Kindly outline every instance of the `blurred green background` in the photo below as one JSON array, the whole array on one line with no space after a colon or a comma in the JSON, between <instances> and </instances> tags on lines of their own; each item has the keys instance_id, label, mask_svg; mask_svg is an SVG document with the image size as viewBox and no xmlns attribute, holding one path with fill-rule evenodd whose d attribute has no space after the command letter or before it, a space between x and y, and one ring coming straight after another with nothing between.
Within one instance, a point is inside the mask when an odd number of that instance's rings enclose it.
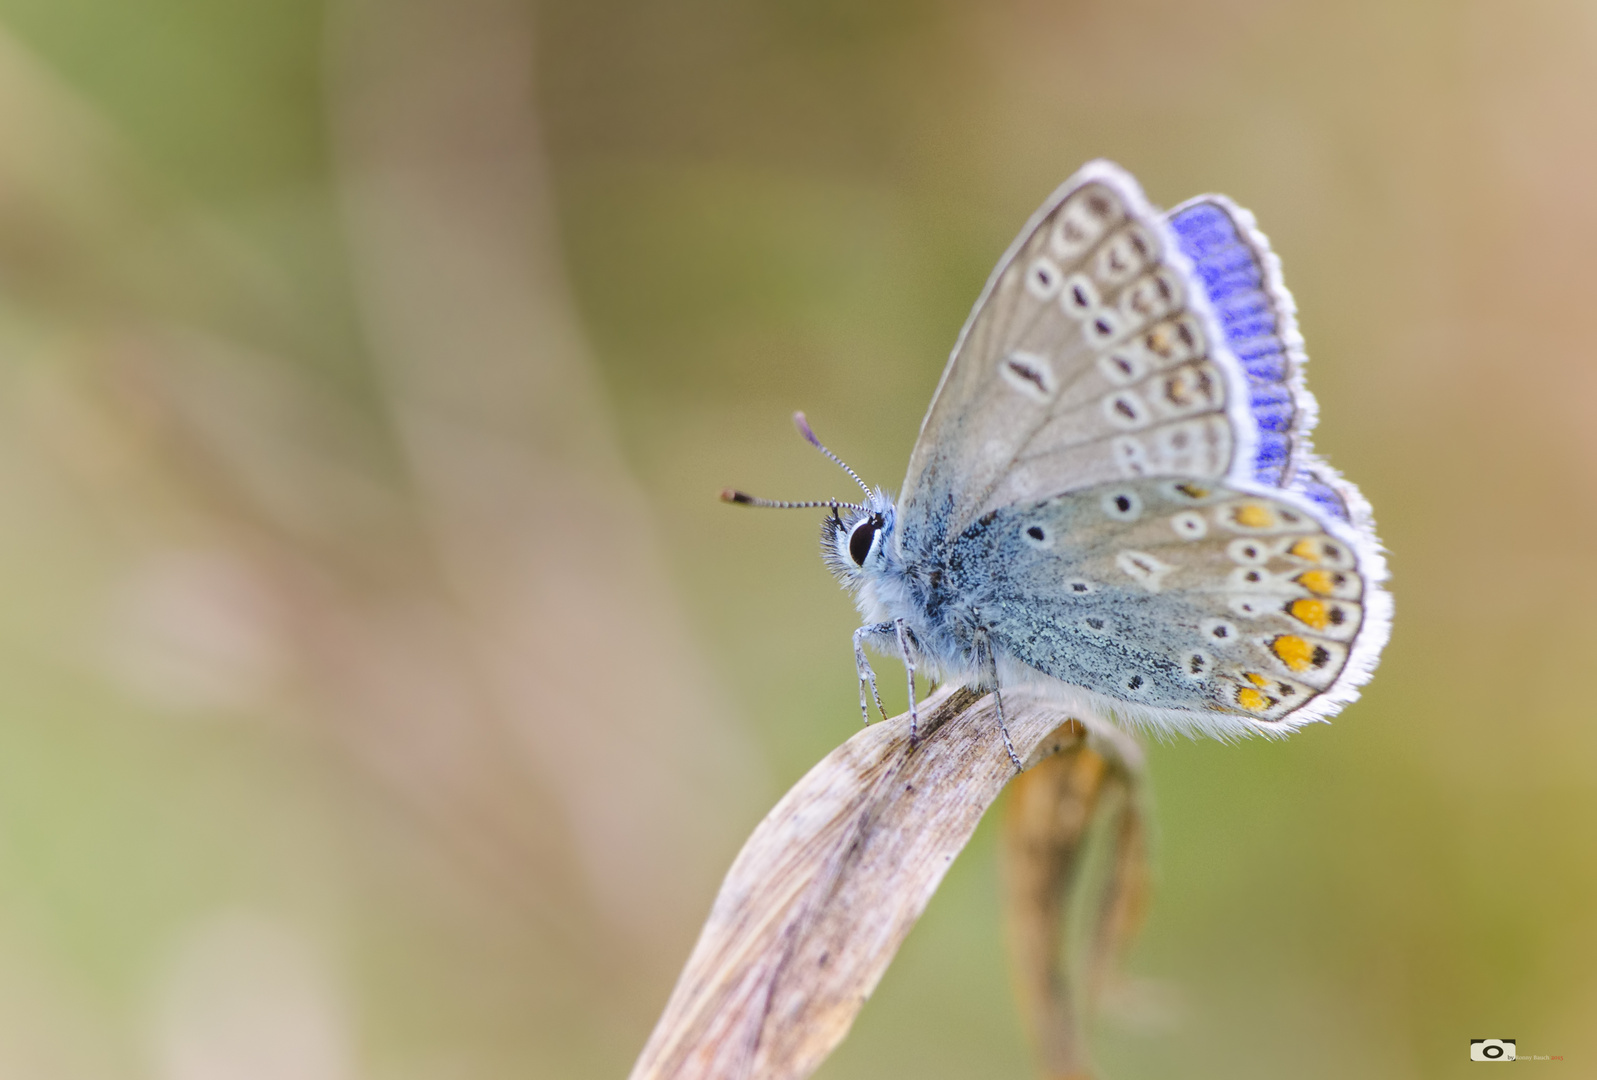
<instances>
[{"instance_id":1,"label":"blurred green background","mask_svg":"<svg viewBox=\"0 0 1597 1080\"><path fill-rule=\"evenodd\" d=\"M652 1025L732 853L777 795L857 726L848 604L820 565L808 516L738 512L713 501L726 483L780 498L846 493L847 481L792 434L795 407L871 481L895 486L948 348L993 262L1044 195L1087 158L1116 158L1165 206L1214 189L1253 209L1283 259L1309 344L1323 449L1371 498L1394 569L1396 632L1376 680L1337 721L1280 744L1152 746L1159 882L1129 996L1094 1031L1107 1077L1449 1077L1466 1070L1469 1037L1513 1037L1564 1075L1597 1075L1597 711L1592 704L1597 525L1597 6L1576 0L912 2L645 0L0 0L0 1077L180 1080L433 1080L624 1075ZM1025 1077L1031 1066L1003 967L991 820L984 824L822 1077Z\"/></svg>"}]
</instances>

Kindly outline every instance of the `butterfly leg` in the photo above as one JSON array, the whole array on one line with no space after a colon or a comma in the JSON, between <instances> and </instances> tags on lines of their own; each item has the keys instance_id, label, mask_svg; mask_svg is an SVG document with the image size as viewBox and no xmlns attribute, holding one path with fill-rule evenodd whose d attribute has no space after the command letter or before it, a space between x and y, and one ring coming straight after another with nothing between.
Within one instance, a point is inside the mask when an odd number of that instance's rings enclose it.
<instances>
[{"instance_id":1,"label":"butterfly leg","mask_svg":"<svg viewBox=\"0 0 1597 1080\"><path fill-rule=\"evenodd\" d=\"M976 639L976 652L986 660L987 675L992 687L998 724L1003 743L1017 773L1023 772L1023 765L1016 752L1006 725L995 656L986 634L983 630Z\"/></svg>"},{"instance_id":2,"label":"butterfly leg","mask_svg":"<svg viewBox=\"0 0 1597 1080\"><path fill-rule=\"evenodd\" d=\"M1017 773L1023 771L1023 765L1016 752L1006 725L1003 710L1001 691L998 686L995 672L994 679L994 697L1000 733L1006 750L1014 766Z\"/></svg>"},{"instance_id":3,"label":"butterfly leg","mask_svg":"<svg viewBox=\"0 0 1597 1080\"><path fill-rule=\"evenodd\" d=\"M918 743L918 711L914 684L915 668L914 658L909 639L909 635L903 619L897 619L893 625L900 647L907 676L908 694L908 702L910 717L910 732L909 745L912 750Z\"/></svg>"},{"instance_id":4,"label":"butterfly leg","mask_svg":"<svg viewBox=\"0 0 1597 1080\"><path fill-rule=\"evenodd\" d=\"M870 722L866 694L867 685L883 720L888 719L880 697L874 672L864 651L863 644L865 638L893 632L894 628L892 623L879 623L860 627L854 632L853 639L857 676L859 681L860 703L863 721L868 726Z\"/></svg>"}]
</instances>

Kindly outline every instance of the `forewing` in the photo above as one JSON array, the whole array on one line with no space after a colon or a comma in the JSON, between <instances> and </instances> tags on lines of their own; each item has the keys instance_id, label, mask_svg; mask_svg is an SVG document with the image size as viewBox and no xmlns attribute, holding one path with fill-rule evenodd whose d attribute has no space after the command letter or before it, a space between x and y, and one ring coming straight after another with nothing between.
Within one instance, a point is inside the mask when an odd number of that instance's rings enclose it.
<instances>
[{"instance_id":1,"label":"forewing","mask_svg":"<svg viewBox=\"0 0 1597 1080\"><path fill-rule=\"evenodd\" d=\"M1110 162L1093 162L1052 195L1001 260L959 338L919 434L900 501L901 519L910 533L932 521L954 533L989 510L1112 479L1136 476L1251 477L1255 438L1244 373L1227 351L1189 264L1132 178Z\"/></svg>"},{"instance_id":2,"label":"forewing","mask_svg":"<svg viewBox=\"0 0 1597 1080\"><path fill-rule=\"evenodd\" d=\"M1338 711L1372 672L1389 630L1390 600L1383 588L1385 565L1374 542L1304 500L1255 484L1140 479L1116 482L990 514L958 539L954 559L998 653L1037 671L1102 696L1115 711L1155 726L1216 734L1245 731L1283 732Z\"/></svg>"}]
</instances>

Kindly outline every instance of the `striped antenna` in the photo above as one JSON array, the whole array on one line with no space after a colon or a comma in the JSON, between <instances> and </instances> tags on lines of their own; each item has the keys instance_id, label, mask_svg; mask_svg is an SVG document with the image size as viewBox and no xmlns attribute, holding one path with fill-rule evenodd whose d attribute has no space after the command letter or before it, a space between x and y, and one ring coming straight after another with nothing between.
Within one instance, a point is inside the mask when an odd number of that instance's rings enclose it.
<instances>
[{"instance_id":1,"label":"striped antenna","mask_svg":"<svg viewBox=\"0 0 1597 1080\"><path fill-rule=\"evenodd\" d=\"M864 491L868 499L872 497L872 492L868 485L843 460L821 443L810 427L803 411L797 411L793 417L794 423L800 433L807 441L844 470Z\"/></svg>"},{"instance_id":2,"label":"striped antenna","mask_svg":"<svg viewBox=\"0 0 1597 1080\"><path fill-rule=\"evenodd\" d=\"M772 500L759 498L731 488L725 488L720 494L721 501L729 503L770 508L828 508L834 510L845 508L861 511L866 510L863 506L834 499L803 501Z\"/></svg>"}]
</instances>

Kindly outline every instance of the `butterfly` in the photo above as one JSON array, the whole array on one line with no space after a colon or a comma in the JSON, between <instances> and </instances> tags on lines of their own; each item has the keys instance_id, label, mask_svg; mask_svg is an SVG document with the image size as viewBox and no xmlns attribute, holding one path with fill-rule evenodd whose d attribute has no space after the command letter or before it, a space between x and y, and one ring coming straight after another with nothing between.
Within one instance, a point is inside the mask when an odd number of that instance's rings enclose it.
<instances>
[{"instance_id":1,"label":"butterfly","mask_svg":"<svg viewBox=\"0 0 1597 1080\"><path fill-rule=\"evenodd\" d=\"M750 505L829 507L821 532L823 559L856 601L865 622L853 636L861 705L868 722L867 684L885 718L866 646L899 654L908 672L914 745L916 672L997 693L999 724L1012 759L1020 767L1002 720L1002 690L1019 686L1045 695L1076 716L1150 730L1216 736L1281 735L1339 712L1372 675L1389 633L1392 605L1369 503L1310 446L1318 409L1302 378L1306 358L1280 265L1250 214L1221 195L1200 196L1165 214L1152 207L1131 175L1108 161L1093 161L1053 193L998 262L955 345L920 430L899 497L865 483L796 416L801 434L849 473L865 492L863 501L777 502L726 490L722 498Z\"/></svg>"}]
</instances>

